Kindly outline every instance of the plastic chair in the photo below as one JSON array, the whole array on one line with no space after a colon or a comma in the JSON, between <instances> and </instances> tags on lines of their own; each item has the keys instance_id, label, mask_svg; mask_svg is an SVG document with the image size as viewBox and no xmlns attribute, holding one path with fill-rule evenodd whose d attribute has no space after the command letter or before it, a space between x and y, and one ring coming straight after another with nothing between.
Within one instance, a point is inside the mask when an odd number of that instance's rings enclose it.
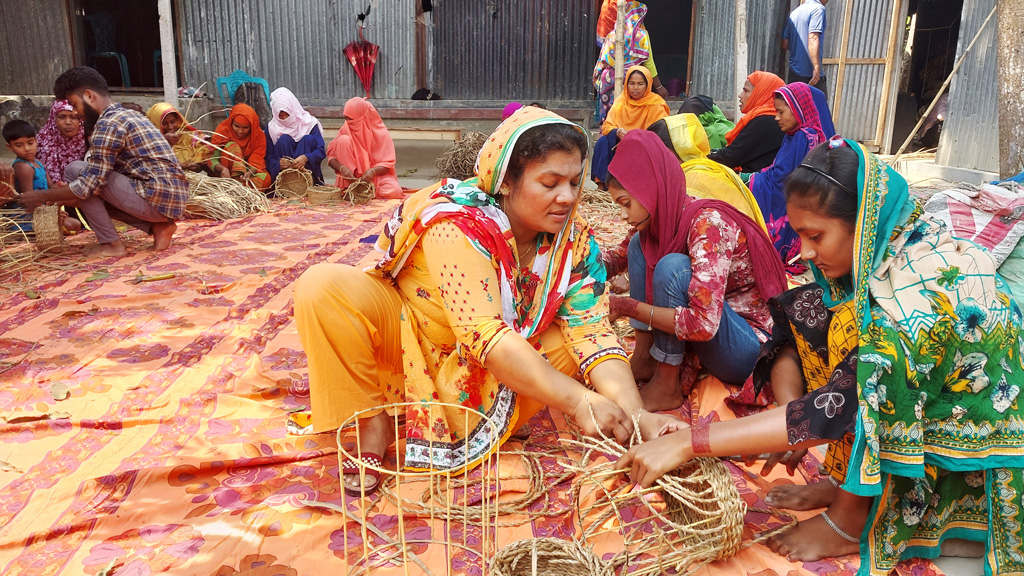
<instances>
[{"instance_id":1,"label":"plastic chair","mask_svg":"<svg viewBox=\"0 0 1024 576\"><path fill-rule=\"evenodd\" d=\"M226 108L234 105L234 94L241 85L245 83L255 83L261 85L266 95L268 102L270 98L270 91L268 82L264 78L254 77L239 69L225 77L220 77L216 80L219 93L221 97L222 105ZM227 97L225 97L225 88L227 91Z\"/></svg>"},{"instance_id":2,"label":"plastic chair","mask_svg":"<svg viewBox=\"0 0 1024 576\"><path fill-rule=\"evenodd\" d=\"M95 43L95 49L88 52L87 57L92 65L98 58L115 58L119 64L122 83L123 87L131 87L130 77L125 56L116 50L116 21L110 13L100 12L95 14L82 16L83 21L91 27Z\"/></svg>"}]
</instances>

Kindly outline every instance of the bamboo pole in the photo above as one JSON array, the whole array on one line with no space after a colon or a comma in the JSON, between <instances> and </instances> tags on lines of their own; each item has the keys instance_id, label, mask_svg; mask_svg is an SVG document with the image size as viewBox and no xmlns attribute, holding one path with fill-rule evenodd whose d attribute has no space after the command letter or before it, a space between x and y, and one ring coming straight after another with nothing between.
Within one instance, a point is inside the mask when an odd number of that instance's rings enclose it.
<instances>
[{"instance_id":1,"label":"bamboo pole","mask_svg":"<svg viewBox=\"0 0 1024 576\"><path fill-rule=\"evenodd\" d=\"M614 78L614 98L618 99L622 93L624 82L624 40L625 0L616 0L617 6L617 10L614 39L615 43L614 48L615 65Z\"/></svg>"},{"instance_id":2,"label":"bamboo pole","mask_svg":"<svg viewBox=\"0 0 1024 576\"><path fill-rule=\"evenodd\" d=\"M953 69L934 97L931 103L890 162L889 165L894 166L928 117L940 98L945 92L954 76L962 65L970 51L985 29L987 25L996 13L998 4L989 14L970 43L964 51L956 63Z\"/></svg>"}]
</instances>

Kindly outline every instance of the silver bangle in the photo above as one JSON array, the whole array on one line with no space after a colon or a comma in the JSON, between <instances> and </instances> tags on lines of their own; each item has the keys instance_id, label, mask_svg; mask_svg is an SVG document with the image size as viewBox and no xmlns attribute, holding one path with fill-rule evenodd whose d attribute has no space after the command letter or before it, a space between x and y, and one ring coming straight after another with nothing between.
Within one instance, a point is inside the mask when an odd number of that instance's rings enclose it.
<instances>
[{"instance_id":1,"label":"silver bangle","mask_svg":"<svg viewBox=\"0 0 1024 576\"><path fill-rule=\"evenodd\" d=\"M655 308L653 304L651 306L651 313L647 328L648 328L648 331L653 331L653 317Z\"/></svg>"}]
</instances>

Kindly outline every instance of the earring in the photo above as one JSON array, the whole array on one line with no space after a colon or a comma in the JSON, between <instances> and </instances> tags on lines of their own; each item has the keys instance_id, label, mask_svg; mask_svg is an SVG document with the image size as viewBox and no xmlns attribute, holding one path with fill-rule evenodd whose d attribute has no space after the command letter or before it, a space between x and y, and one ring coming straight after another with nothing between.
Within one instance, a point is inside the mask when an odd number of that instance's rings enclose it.
<instances>
[{"instance_id":1,"label":"earring","mask_svg":"<svg viewBox=\"0 0 1024 576\"><path fill-rule=\"evenodd\" d=\"M510 187L507 185L501 185L499 189L499 194L503 195L504 196L508 196L510 193Z\"/></svg>"}]
</instances>

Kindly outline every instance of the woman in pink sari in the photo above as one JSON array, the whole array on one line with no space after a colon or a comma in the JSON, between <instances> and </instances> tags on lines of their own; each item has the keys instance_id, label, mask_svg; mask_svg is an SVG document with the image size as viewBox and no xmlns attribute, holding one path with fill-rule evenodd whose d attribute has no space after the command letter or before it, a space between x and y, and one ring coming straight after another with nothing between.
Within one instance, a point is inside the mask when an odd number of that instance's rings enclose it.
<instances>
[{"instance_id":1,"label":"woman in pink sari","mask_svg":"<svg viewBox=\"0 0 1024 576\"><path fill-rule=\"evenodd\" d=\"M347 102L344 109L345 124L340 128L336 137L327 147L328 164L337 174L337 186L343 189L357 180L372 182L375 186L375 194L377 199L394 199L403 197L403 193L395 173L396 154L393 142L376 109L364 97L354 97Z\"/></svg>"}]
</instances>

